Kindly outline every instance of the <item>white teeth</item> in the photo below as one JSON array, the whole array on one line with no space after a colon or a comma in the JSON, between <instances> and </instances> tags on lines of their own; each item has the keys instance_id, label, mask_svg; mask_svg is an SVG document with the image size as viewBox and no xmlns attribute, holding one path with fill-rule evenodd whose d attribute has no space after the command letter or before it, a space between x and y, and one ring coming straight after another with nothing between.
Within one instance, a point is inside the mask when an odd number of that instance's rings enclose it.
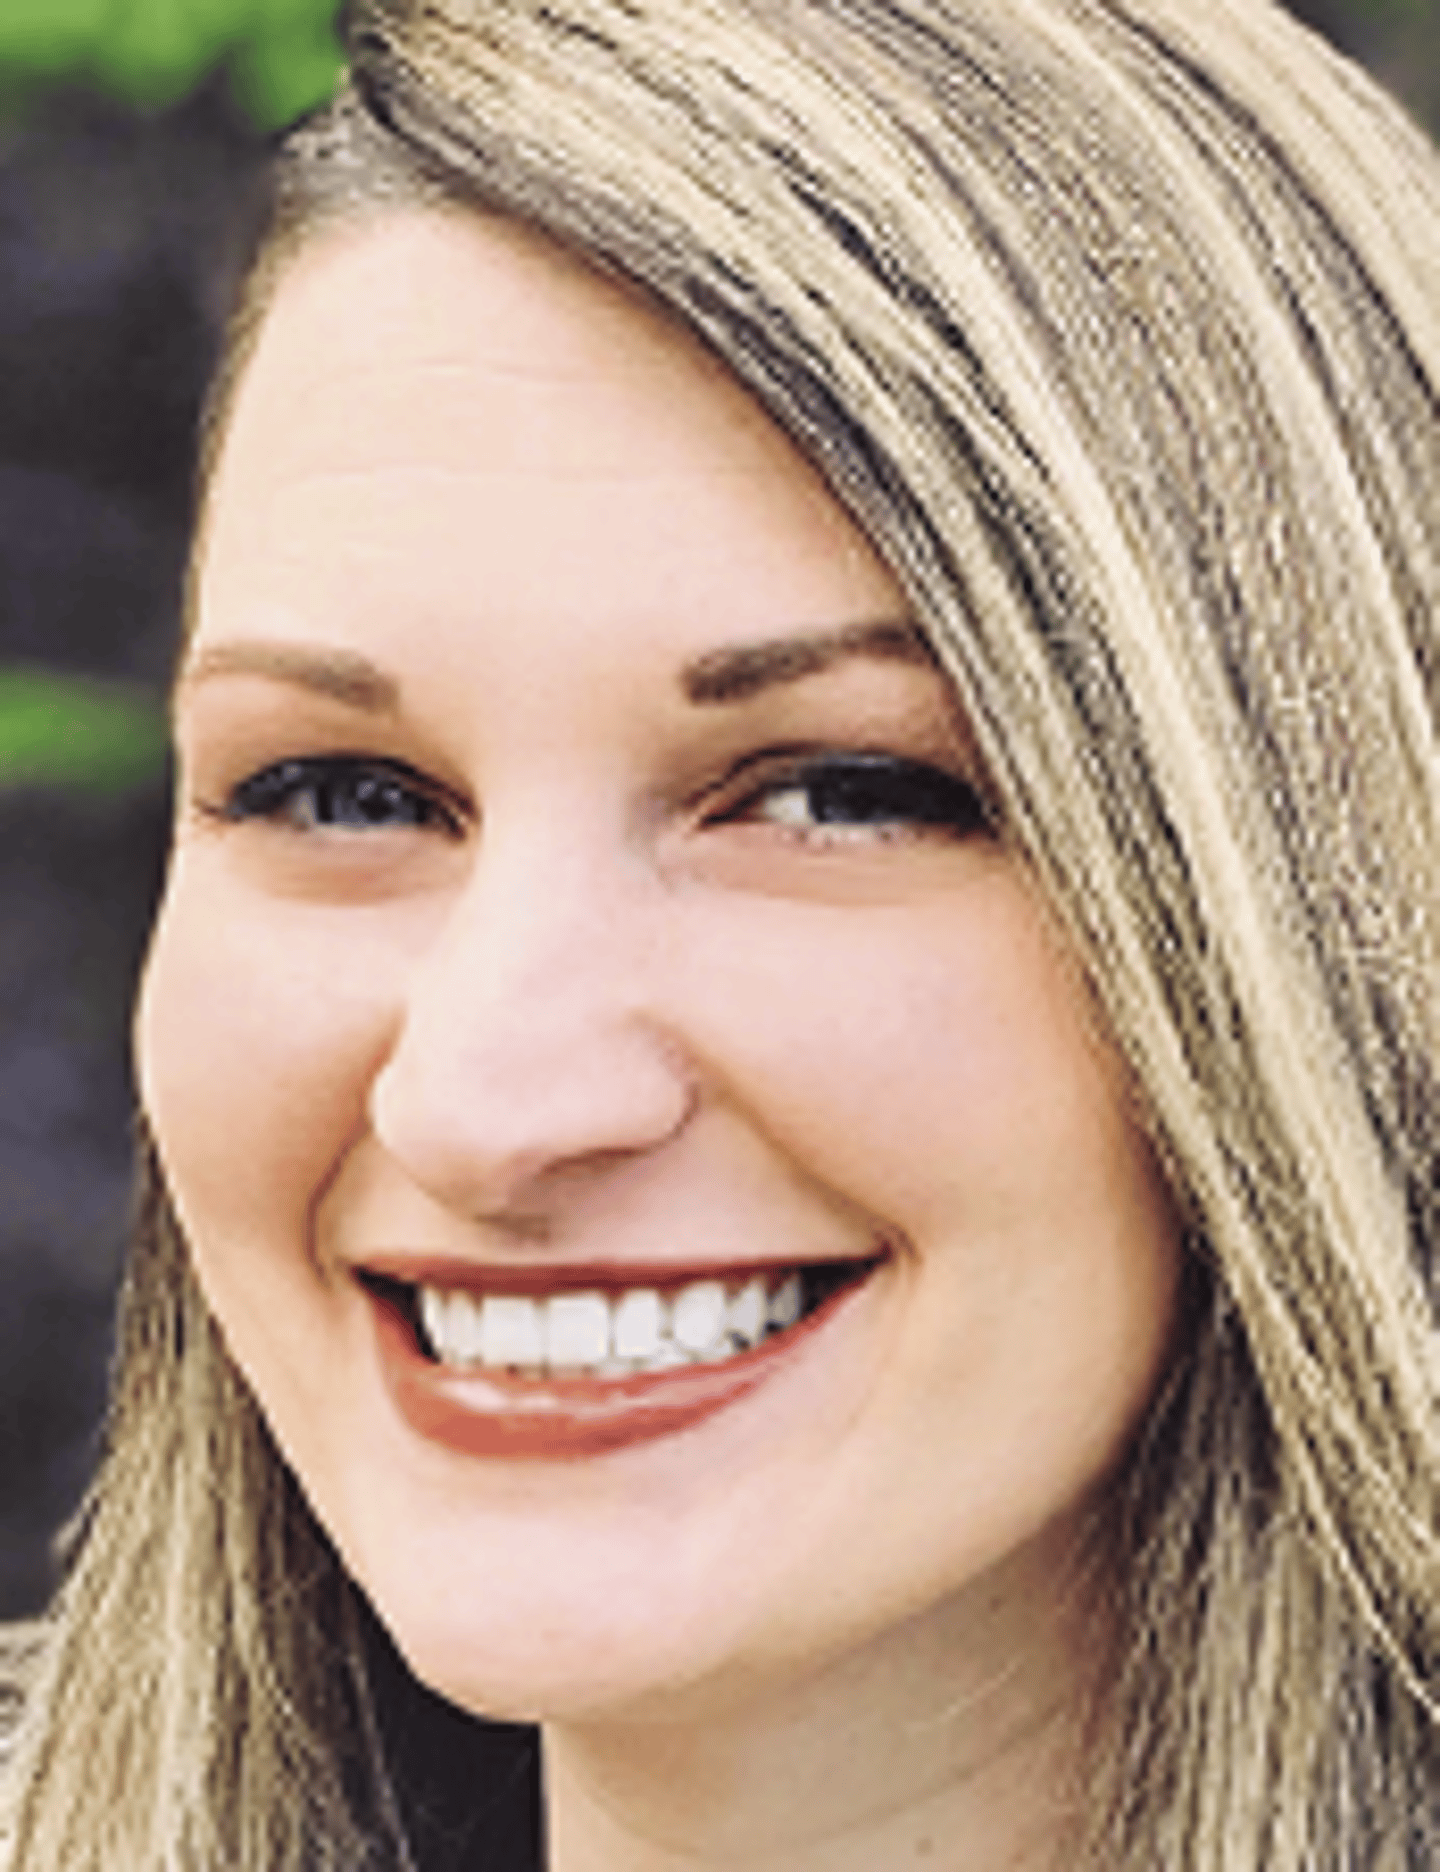
<instances>
[{"instance_id":1,"label":"white teeth","mask_svg":"<svg viewBox=\"0 0 1440 1872\"><path fill-rule=\"evenodd\" d=\"M614 1309L613 1332L613 1348L615 1356L620 1359L643 1361L654 1358L664 1335L663 1302L655 1289L631 1289L623 1295Z\"/></svg>"},{"instance_id":2,"label":"white teeth","mask_svg":"<svg viewBox=\"0 0 1440 1872\"><path fill-rule=\"evenodd\" d=\"M793 1324L799 1317L801 1309L801 1282L798 1274L791 1274L770 1297L768 1305L768 1323L773 1329L781 1330Z\"/></svg>"},{"instance_id":3,"label":"white teeth","mask_svg":"<svg viewBox=\"0 0 1440 1872\"><path fill-rule=\"evenodd\" d=\"M767 1335L798 1322L802 1309L801 1274L792 1271L772 1287L776 1277L757 1274L731 1287L714 1278L695 1281L668 1295L652 1287L635 1287L613 1295L594 1290L558 1292L542 1299L422 1286L417 1294L423 1334L438 1360L450 1366L593 1375L614 1378L695 1363L721 1362L759 1345Z\"/></svg>"},{"instance_id":4,"label":"white teeth","mask_svg":"<svg viewBox=\"0 0 1440 1872\"><path fill-rule=\"evenodd\" d=\"M700 1356L712 1348L719 1348L727 1324L727 1308L725 1292L720 1282L712 1280L693 1283L682 1289L673 1302L671 1334L676 1344L689 1353Z\"/></svg>"},{"instance_id":5,"label":"white teeth","mask_svg":"<svg viewBox=\"0 0 1440 1872\"><path fill-rule=\"evenodd\" d=\"M672 1340L662 1340L654 1355L642 1364L635 1368L638 1372L646 1373L662 1371L692 1364L694 1360Z\"/></svg>"},{"instance_id":6,"label":"white teeth","mask_svg":"<svg viewBox=\"0 0 1440 1872\"><path fill-rule=\"evenodd\" d=\"M446 1305L446 1329L449 1336L449 1342L463 1359L472 1360L480 1356L483 1342L483 1316L481 1302L463 1290L450 1293Z\"/></svg>"},{"instance_id":7,"label":"white teeth","mask_svg":"<svg viewBox=\"0 0 1440 1872\"><path fill-rule=\"evenodd\" d=\"M546 1361L540 1312L535 1302L523 1296L486 1295L482 1307L482 1335L479 1360L488 1366L540 1366ZM449 1361L456 1356L449 1345L444 1345L442 1355ZM462 1351L455 1362L471 1362Z\"/></svg>"},{"instance_id":8,"label":"white teeth","mask_svg":"<svg viewBox=\"0 0 1440 1872\"><path fill-rule=\"evenodd\" d=\"M420 1287L419 1292L419 1311L424 1333L431 1347L440 1355L440 1348L450 1349L446 1293L431 1287Z\"/></svg>"},{"instance_id":9,"label":"white teeth","mask_svg":"<svg viewBox=\"0 0 1440 1872\"><path fill-rule=\"evenodd\" d=\"M610 1353L610 1308L600 1292L559 1293L544 1303L546 1361L552 1370L597 1365L605 1361Z\"/></svg>"},{"instance_id":10,"label":"white teeth","mask_svg":"<svg viewBox=\"0 0 1440 1872\"><path fill-rule=\"evenodd\" d=\"M763 1277L755 1276L731 1299L728 1310L728 1330L740 1345L747 1347L758 1344L765 1334L767 1319L767 1294Z\"/></svg>"}]
</instances>

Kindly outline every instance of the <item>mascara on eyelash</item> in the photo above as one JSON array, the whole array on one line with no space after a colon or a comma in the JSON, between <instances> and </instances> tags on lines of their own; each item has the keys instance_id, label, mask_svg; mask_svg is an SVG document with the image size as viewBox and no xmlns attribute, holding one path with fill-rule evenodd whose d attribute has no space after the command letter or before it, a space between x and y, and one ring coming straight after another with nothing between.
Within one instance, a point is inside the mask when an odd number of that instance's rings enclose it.
<instances>
[{"instance_id":1,"label":"mascara on eyelash","mask_svg":"<svg viewBox=\"0 0 1440 1872\"><path fill-rule=\"evenodd\" d=\"M366 796L372 801L388 798L389 804L419 805L420 811L404 815L401 824L416 825L437 821L454 830L458 817L457 810L405 762L342 754L286 759L273 763L238 783L219 807L208 807L204 810L232 824L279 819L308 794L316 804L324 797L333 803L348 796L353 804ZM387 821L361 810L358 814L316 812L309 817L311 826L341 825L350 829L383 828Z\"/></svg>"},{"instance_id":2,"label":"mascara on eyelash","mask_svg":"<svg viewBox=\"0 0 1440 1872\"><path fill-rule=\"evenodd\" d=\"M818 814L817 829L912 824L964 836L990 828L991 816L983 797L971 782L929 764L901 756L855 753L813 757L766 779L721 816L735 819L758 806L767 796L808 790L817 802L825 792L840 812Z\"/></svg>"},{"instance_id":3,"label":"mascara on eyelash","mask_svg":"<svg viewBox=\"0 0 1440 1872\"><path fill-rule=\"evenodd\" d=\"M219 809L223 817L235 822L272 812L291 794L308 781L313 784L314 764L297 760L286 760L272 765L238 783L228 794Z\"/></svg>"}]
</instances>

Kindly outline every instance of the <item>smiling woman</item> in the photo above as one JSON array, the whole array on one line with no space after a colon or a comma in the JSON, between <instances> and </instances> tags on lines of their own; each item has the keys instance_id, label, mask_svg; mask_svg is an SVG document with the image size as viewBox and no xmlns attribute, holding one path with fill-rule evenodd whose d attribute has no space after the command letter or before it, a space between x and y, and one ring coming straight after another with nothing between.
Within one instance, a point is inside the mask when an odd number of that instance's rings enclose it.
<instances>
[{"instance_id":1,"label":"smiling woman","mask_svg":"<svg viewBox=\"0 0 1440 1872\"><path fill-rule=\"evenodd\" d=\"M416 5L357 8L347 97L294 144L217 396L174 716L179 775L173 858L136 1024L148 1194L133 1257L108 1458L36 1660L9 1777L11 1867L431 1865L395 1713L423 1684L460 1712L541 1724L550 1872L872 1872L876 1866L1302 1872L1426 1865L1440 1842L1436 1736L1435 941L1436 180L1428 152L1386 105L1266 7L961 2L781 9L736 0ZM462 1764L446 1800L486 1811ZM405 1661L388 1668L366 1606Z\"/></svg>"},{"instance_id":2,"label":"smiling woman","mask_svg":"<svg viewBox=\"0 0 1440 1872\"><path fill-rule=\"evenodd\" d=\"M176 722L184 804L138 1027L142 1094L203 1289L318 1515L420 1676L469 1709L550 1719L552 1768L589 1754L565 1722L737 1719L736 1705L786 1706L790 1679L864 1646L888 1722L891 1627L915 1619L955 1655L943 1695L1001 1661L969 1656L981 1593L993 1625L1007 1569L1060 1584L1074 1571L1088 1497L1149 1396L1171 1320L1177 1234L1149 1152L1024 862L985 822L976 756L897 585L802 458L698 348L640 302L502 221L414 211L318 239L280 283L217 461ZM1044 1707L1017 1645L1008 1689L983 1695L986 1725ZM1067 1646L1059 1630L1034 1649L1050 1696Z\"/></svg>"}]
</instances>

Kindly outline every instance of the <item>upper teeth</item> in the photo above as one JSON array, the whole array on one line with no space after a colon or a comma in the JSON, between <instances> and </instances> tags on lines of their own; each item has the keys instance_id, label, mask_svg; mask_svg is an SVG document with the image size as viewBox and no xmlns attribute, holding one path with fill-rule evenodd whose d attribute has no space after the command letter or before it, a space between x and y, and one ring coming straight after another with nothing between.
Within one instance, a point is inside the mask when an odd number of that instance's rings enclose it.
<instances>
[{"instance_id":1,"label":"upper teeth","mask_svg":"<svg viewBox=\"0 0 1440 1872\"><path fill-rule=\"evenodd\" d=\"M541 1299L509 1294L477 1295L462 1289L419 1288L419 1308L425 1334L436 1356L447 1365L617 1375L694 1362L712 1362L741 1353L799 1319L802 1307L801 1279L795 1271L783 1277L754 1275L739 1283L700 1279L672 1292L644 1286L615 1292L566 1291Z\"/></svg>"}]
</instances>

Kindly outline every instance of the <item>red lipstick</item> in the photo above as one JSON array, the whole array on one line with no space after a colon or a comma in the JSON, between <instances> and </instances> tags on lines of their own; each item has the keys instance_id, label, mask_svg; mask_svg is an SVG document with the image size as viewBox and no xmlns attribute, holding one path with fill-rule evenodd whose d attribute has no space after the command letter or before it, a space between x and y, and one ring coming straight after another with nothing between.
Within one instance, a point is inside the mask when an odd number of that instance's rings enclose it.
<instances>
[{"instance_id":1,"label":"red lipstick","mask_svg":"<svg viewBox=\"0 0 1440 1872\"><path fill-rule=\"evenodd\" d=\"M551 1460L587 1457L685 1429L743 1397L770 1377L795 1349L823 1325L860 1281L852 1278L794 1326L719 1364L698 1364L619 1377L527 1375L500 1369L463 1368L438 1362L421 1350L407 1296L389 1282L362 1281L371 1303L382 1377L400 1415L421 1436L469 1456L518 1460ZM872 1270L874 1262L856 1263L857 1276Z\"/></svg>"}]
</instances>

